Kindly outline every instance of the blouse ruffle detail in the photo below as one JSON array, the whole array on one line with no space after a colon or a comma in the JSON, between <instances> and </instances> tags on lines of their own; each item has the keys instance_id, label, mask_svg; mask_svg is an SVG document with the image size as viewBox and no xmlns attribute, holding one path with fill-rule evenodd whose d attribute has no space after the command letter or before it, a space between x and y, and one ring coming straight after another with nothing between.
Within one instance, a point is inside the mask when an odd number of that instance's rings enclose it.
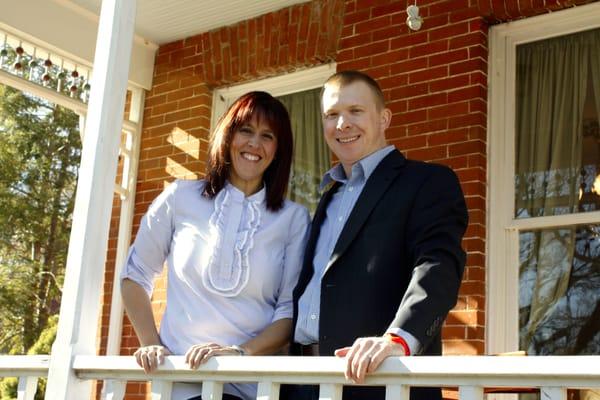
<instances>
[{"instance_id":1,"label":"blouse ruffle detail","mask_svg":"<svg viewBox=\"0 0 600 400\"><path fill-rule=\"evenodd\" d=\"M218 193L215 199L215 208L209 220L210 234L215 240L213 250L207 265L201 269L201 276L203 284L210 292L226 297L238 296L248 283L250 275L249 260L249 254L254 245L254 237L260 225L261 215L259 203L250 199L244 200L242 213L245 214L244 226L237 229L235 244L229 248L224 243L228 224L236 221L230 221L232 210L235 205L231 198L230 188L226 188ZM233 253L231 258L224 256L224 252Z\"/></svg>"}]
</instances>

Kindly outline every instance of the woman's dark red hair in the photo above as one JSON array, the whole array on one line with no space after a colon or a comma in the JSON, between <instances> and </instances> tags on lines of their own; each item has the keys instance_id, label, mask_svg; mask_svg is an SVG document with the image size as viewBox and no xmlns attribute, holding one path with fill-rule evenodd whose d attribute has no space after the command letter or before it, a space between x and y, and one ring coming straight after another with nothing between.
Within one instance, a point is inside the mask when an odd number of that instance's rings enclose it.
<instances>
[{"instance_id":1,"label":"woman's dark red hair","mask_svg":"<svg viewBox=\"0 0 600 400\"><path fill-rule=\"evenodd\" d=\"M213 198L222 190L229 176L231 167L230 148L234 133L254 118L267 123L277 139L277 149L273 160L266 170L263 176L263 181L266 187L266 198L267 208L272 211L278 211L283 205L289 179L293 150L293 138L289 115L284 105L278 100L266 92L254 91L243 95L235 101L221 118L211 136L207 164L206 184L202 194L207 197Z\"/></svg>"}]
</instances>

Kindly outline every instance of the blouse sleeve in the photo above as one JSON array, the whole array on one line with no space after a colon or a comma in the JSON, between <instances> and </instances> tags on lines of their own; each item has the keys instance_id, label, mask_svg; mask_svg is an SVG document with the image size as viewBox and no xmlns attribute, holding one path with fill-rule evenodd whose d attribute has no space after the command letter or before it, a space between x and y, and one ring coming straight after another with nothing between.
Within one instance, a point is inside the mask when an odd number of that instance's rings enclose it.
<instances>
[{"instance_id":1,"label":"blouse sleeve","mask_svg":"<svg viewBox=\"0 0 600 400\"><path fill-rule=\"evenodd\" d=\"M174 182L162 192L152 203L141 221L139 229L134 242L130 248L126 262L120 276L121 280L129 279L139 284L151 297L155 277L160 274L169 252L173 233L173 211L172 206L174 193L178 182Z\"/></svg>"},{"instance_id":2,"label":"blouse sleeve","mask_svg":"<svg viewBox=\"0 0 600 400\"><path fill-rule=\"evenodd\" d=\"M283 265L284 269L278 298L272 322L285 318L292 318L293 310L293 290L297 283L303 259L304 251L309 232L310 218L307 209L299 205L293 215L285 248Z\"/></svg>"}]
</instances>

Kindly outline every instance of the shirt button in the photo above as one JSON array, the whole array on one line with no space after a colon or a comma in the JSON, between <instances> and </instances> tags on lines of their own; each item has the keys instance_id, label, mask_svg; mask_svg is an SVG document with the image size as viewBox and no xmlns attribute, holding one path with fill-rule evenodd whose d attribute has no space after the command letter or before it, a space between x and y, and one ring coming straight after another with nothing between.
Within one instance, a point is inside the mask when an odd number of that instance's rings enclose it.
<instances>
[{"instance_id":1,"label":"shirt button","mask_svg":"<svg viewBox=\"0 0 600 400\"><path fill-rule=\"evenodd\" d=\"M349 186L348 189L348 191L352 192L353 190L353 186Z\"/></svg>"},{"instance_id":2,"label":"shirt button","mask_svg":"<svg viewBox=\"0 0 600 400\"><path fill-rule=\"evenodd\" d=\"M340 222L344 219L341 217L342 216L338 217L338 221L340 221Z\"/></svg>"},{"instance_id":3,"label":"shirt button","mask_svg":"<svg viewBox=\"0 0 600 400\"><path fill-rule=\"evenodd\" d=\"M315 314L311 314L310 318L312 319L310 320L315 320L316 319L316 315Z\"/></svg>"}]
</instances>

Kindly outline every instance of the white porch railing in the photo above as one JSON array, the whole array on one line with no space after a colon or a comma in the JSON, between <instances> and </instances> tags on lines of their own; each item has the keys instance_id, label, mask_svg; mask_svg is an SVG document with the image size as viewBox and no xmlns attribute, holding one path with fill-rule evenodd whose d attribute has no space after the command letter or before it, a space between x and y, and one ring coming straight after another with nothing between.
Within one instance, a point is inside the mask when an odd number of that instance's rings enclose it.
<instances>
[{"instance_id":1,"label":"white porch railing","mask_svg":"<svg viewBox=\"0 0 600 400\"><path fill-rule=\"evenodd\" d=\"M495 356L445 356L441 357L415 357L393 358L386 360L377 372L369 376L365 384L386 386L386 399L408 400L409 387L414 386L437 386L459 388L459 400L482 400L486 388L537 388L541 390L543 400L567 400L567 389L600 388L600 356L499 357ZM107 380L106 398L113 400L122 399L127 381L152 381L152 400L169 400L172 383L177 381L203 382L203 399L221 399L223 382L258 382L258 400L271 400L279 398L279 388L282 383L320 384L320 399L341 400L342 386L348 384L343 375L345 361L332 357L216 357L197 370L190 370L180 356L167 357L165 362L154 374L146 375L130 356L75 356L72 369L81 380ZM0 361L0 376L19 376L19 399L33 399L37 378L47 374L48 356L1 356Z\"/></svg>"}]
</instances>

